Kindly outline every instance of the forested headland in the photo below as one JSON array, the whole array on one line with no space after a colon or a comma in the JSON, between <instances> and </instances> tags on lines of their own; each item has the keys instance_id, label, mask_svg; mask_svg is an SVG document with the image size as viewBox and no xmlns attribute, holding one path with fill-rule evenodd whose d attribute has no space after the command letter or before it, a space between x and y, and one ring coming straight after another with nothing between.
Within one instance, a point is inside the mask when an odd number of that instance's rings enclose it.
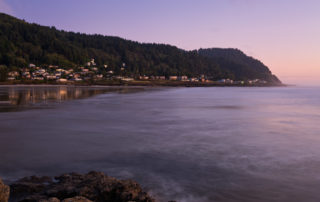
<instances>
[{"instance_id":1,"label":"forested headland","mask_svg":"<svg viewBox=\"0 0 320 202\"><path fill-rule=\"evenodd\" d=\"M259 79L264 80L270 83L281 83L279 79L271 73L268 67L258 60L246 55L238 49L219 49L217 48L188 51L170 45L150 43L141 43L116 37L99 35L90 35L82 33L67 32L62 30L58 30L54 27L43 26L36 24L32 24L5 14L0 14L0 80L5 77L6 72L14 71L20 68L28 67L29 63L44 67L51 65L55 65L60 67L76 69L94 58L98 68L104 74L107 66L109 71L113 71L115 75L120 74L126 74L123 76L134 77L141 75L154 76L180 76L185 75L189 77L198 77L204 74L208 79L215 80L228 78L235 80L246 80ZM125 63L125 73L121 72Z\"/></svg>"}]
</instances>

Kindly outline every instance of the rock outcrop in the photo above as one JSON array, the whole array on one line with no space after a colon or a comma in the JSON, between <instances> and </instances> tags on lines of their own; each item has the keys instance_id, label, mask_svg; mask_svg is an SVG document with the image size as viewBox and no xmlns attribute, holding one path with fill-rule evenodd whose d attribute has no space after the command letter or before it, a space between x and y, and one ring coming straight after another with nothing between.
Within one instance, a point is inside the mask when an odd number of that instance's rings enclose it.
<instances>
[{"instance_id":1,"label":"rock outcrop","mask_svg":"<svg viewBox=\"0 0 320 202\"><path fill-rule=\"evenodd\" d=\"M7 202L9 198L10 190L9 186L5 185L0 178L0 202Z\"/></svg>"},{"instance_id":2,"label":"rock outcrop","mask_svg":"<svg viewBox=\"0 0 320 202\"><path fill-rule=\"evenodd\" d=\"M24 201L55 202L89 202L93 201L98 202L126 202L130 201L141 202L154 202L155 200L142 190L139 184L131 180L119 180L108 176L100 172L90 172L84 175L75 173L66 174L56 177L53 179L49 177L36 177L34 176L21 179L10 186L11 190L10 201Z\"/></svg>"}]
</instances>

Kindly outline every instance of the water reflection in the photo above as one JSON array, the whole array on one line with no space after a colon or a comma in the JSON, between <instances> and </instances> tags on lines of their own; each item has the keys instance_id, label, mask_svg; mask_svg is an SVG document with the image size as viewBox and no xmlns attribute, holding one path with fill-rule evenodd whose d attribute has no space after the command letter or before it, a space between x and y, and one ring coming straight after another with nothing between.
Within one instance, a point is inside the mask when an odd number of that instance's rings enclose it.
<instances>
[{"instance_id":1,"label":"water reflection","mask_svg":"<svg viewBox=\"0 0 320 202\"><path fill-rule=\"evenodd\" d=\"M62 86L47 86L43 87L39 86L24 86L22 87L14 86L12 87L0 87L0 112L4 112L17 111L34 108L49 107L53 104L69 100L86 98L100 94L109 92L126 93L134 92L144 90L141 88L130 88L108 87L84 87Z\"/></svg>"}]
</instances>

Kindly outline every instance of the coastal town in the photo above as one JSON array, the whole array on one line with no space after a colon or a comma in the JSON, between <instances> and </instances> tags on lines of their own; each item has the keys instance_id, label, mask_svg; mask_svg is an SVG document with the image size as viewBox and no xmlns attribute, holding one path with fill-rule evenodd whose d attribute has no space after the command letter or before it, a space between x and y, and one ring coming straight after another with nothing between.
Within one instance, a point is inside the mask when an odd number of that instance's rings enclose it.
<instances>
[{"instance_id":1,"label":"coastal town","mask_svg":"<svg viewBox=\"0 0 320 202\"><path fill-rule=\"evenodd\" d=\"M7 79L9 81L35 81L41 83L41 82L62 83L68 84L77 83L91 83L105 81L120 81L124 83L130 83L142 81L174 82L211 84L242 85L265 85L269 82L260 79L246 80L235 81L231 79L227 78L216 80L209 77L204 74L194 77L189 77L186 75L176 76L178 75L171 75L167 76L161 75L141 75L129 76L125 74L126 70L126 65L127 64L123 63L120 69L120 73L114 73L116 72L107 66L109 65L103 65L103 67L98 67L94 59L92 59L84 65L76 68L67 68L61 67L54 65L42 66L38 66L34 64L29 64L28 67L17 69L19 70L8 72Z\"/></svg>"}]
</instances>

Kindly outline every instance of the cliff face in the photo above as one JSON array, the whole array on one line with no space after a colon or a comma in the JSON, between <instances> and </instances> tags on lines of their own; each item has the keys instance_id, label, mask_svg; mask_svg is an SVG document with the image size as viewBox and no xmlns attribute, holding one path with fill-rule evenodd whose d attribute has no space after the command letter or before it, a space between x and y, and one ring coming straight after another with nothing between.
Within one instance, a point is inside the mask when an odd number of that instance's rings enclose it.
<instances>
[{"instance_id":1,"label":"cliff face","mask_svg":"<svg viewBox=\"0 0 320 202\"><path fill-rule=\"evenodd\" d=\"M0 202L7 202L9 198L10 190L9 186L8 186L4 184L3 183L1 179L0 180Z\"/></svg>"},{"instance_id":2,"label":"cliff face","mask_svg":"<svg viewBox=\"0 0 320 202\"><path fill-rule=\"evenodd\" d=\"M108 176L100 172L90 172L86 174L79 174L75 173L65 174L54 178L48 177L38 177L34 176L21 179L10 186L10 201L51 202L88 202L92 201L99 202L125 202L129 201L142 202L154 202L155 200L145 192L142 189L139 184L131 180L118 180ZM4 185L1 182L0 187L0 202L7 202L9 197L9 187Z\"/></svg>"}]
</instances>

